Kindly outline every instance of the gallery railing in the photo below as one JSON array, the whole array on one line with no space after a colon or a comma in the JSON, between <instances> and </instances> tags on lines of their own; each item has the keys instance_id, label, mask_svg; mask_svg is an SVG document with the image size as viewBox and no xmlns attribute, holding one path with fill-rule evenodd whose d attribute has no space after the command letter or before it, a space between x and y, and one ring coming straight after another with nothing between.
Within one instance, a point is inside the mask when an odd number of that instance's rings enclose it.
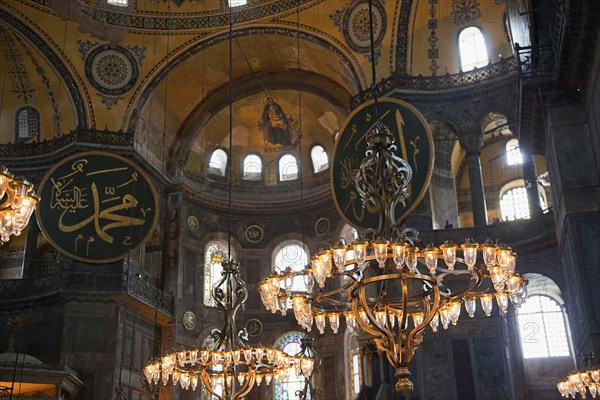
<instances>
[{"instance_id":1,"label":"gallery railing","mask_svg":"<svg viewBox=\"0 0 600 400\"><path fill-rule=\"evenodd\" d=\"M133 274L122 274L106 272L62 270L64 271L51 273L45 276L27 279L18 279L0 280L0 303L6 301L18 301L26 299L41 297L64 293L72 294L83 291L88 292L119 294L124 292L142 302L170 316L173 314L173 298Z\"/></svg>"}]
</instances>

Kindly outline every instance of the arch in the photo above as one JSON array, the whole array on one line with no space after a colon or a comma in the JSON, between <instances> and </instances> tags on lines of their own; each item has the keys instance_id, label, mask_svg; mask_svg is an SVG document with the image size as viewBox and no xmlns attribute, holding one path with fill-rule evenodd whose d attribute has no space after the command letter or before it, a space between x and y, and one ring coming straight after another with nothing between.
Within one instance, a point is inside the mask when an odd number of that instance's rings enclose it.
<instances>
[{"instance_id":1,"label":"arch","mask_svg":"<svg viewBox=\"0 0 600 400\"><path fill-rule=\"evenodd\" d=\"M265 89L284 88L305 88L312 94L318 93L329 99L334 100L333 104L342 104L348 109L350 96L367 84L358 59L340 42L332 37L320 37L311 32L300 32L299 36L307 43L314 44L337 57L347 73L347 79L335 81L320 71L301 70L297 74L291 73L287 65L261 73L259 77L262 85ZM155 68L155 73L150 75L140 82L125 111L123 130L134 132L136 128L135 110L142 110L149 101L156 88L176 67L197 54L229 40L229 33L220 32L185 47L178 48L176 53L165 59ZM194 138L189 139L199 128L195 121L203 118L206 114L210 115L227 104L227 81L217 85L217 89L205 96L207 100L191 111L179 128L170 147L171 160L182 160ZM234 29L233 34L236 40L257 35L278 35L290 37L288 26L255 26ZM237 89L234 94L234 101L241 96L260 92L264 89L256 86L256 76L249 74L242 76L234 76ZM274 83L273 76L288 76L287 80ZM244 17L248 13L242 13Z\"/></svg>"},{"instance_id":2,"label":"arch","mask_svg":"<svg viewBox=\"0 0 600 400\"><path fill-rule=\"evenodd\" d=\"M273 398L276 400L295 400L299 399L295 392L303 389L305 384L304 377L301 375L296 375L294 368L291 367L289 377L283 381L276 381L273 387ZM300 353L302 341L305 337L304 332L294 331L290 331L280 336L275 342L274 347L278 348L289 355L295 355ZM310 395L309 395L306 400L310 399Z\"/></svg>"},{"instance_id":3,"label":"arch","mask_svg":"<svg viewBox=\"0 0 600 400\"><path fill-rule=\"evenodd\" d=\"M257 181L261 180L262 176L263 161L259 154L254 153L250 153L244 157L242 165L242 179L248 181Z\"/></svg>"},{"instance_id":4,"label":"arch","mask_svg":"<svg viewBox=\"0 0 600 400\"><path fill-rule=\"evenodd\" d=\"M313 172L316 174L320 172L325 171L329 168L329 158L323 146L319 145L316 145L311 148L310 154L313 167Z\"/></svg>"},{"instance_id":5,"label":"arch","mask_svg":"<svg viewBox=\"0 0 600 400\"><path fill-rule=\"evenodd\" d=\"M208 173L221 176L225 176L227 168L228 155L223 149L219 148L213 151L209 160Z\"/></svg>"},{"instance_id":6,"label":"arch","mask_svg":"<svg viewBox=\"0 0 600 400\"><path fill-rule=\"evenodd\" d=\"M41 132L39 111L33 107L29 106L25 106L18 109L15 115L15 144L25 142L31 140L32 138L39 139Z\"/></svg>"},{"instance_id":7,"label":"arch","mask_svg":"<svg viewBox=\"0 0 600 400\"><path fill-rule=\"evenodd\" d=\"M278 161L279 181L290 181L298 179L299 175L298 166L298 162L295 156L289 153L282 155Z\"/></svg>"},{"instance_id":8,"label":"arch","mask_svg":"<svg viewBox=\"0 0 600 400\"><path fill-rule=\"evenodd\" d=\"M80 88L85 87L78 77L67 66L48 43L28 26L21 21L15 14L0 8L0 19L9 26L13 27L15 31L22 35L47 58L49 64L53 66L64 81L64 90L66 90L71 100L71 104L75 112L77 126L82 127L88 127L88 123L91 122L91 127L94 127L93 107L91 106L89 96L83 95ZM88 109L90 116L88 119Z\"/></svg>"},{"instance_id":9,"label":"arch","mask_svg":"<svg viewBox=\"0 0 600 400\"><path fill-rule=\"evenodd\" d=\"M481 29L475 26L468 26L461 30L458 37L458 42L460 66L460 70L464 72L483 67L489 64L489 58L485 39Z\"/></svg>"}]
</instances>

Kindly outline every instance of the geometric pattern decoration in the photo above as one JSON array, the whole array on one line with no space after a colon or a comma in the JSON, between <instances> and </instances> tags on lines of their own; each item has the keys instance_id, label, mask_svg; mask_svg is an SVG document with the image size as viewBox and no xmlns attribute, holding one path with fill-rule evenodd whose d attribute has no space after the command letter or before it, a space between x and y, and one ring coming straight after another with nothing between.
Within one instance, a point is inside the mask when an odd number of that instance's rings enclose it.
<instances>
[{"instance_id":1,"label":"geometric pattern decoration","mask_svg":"<svg viewBox=\"0 0 600 400\"><path fill-rule=\"evenodd\" d=\"M346 9L344 13L342 25L342 31L345 39L349 47L358 52L362 53L366 53L370 52L369 8L368 2L361 0L357 0ZM377 47L381 42L384 36L386 28L386 12L383 4L378 1L373 1L373 23L374 47Z\"/></svg>"},{"instance_id":2,"label":"geometric pattern decoration","mask_svg":"<svg viewBox=\"0 0 600 400\"><path fill-rule=\"evenodd\" d=\"M85 58L85 73L90 83L102 94L116 96L123 94L130 90L137 81L139 74L139 70L136 58L128 49L120 46L112 47L107 44L95 47Z\"/></svg>"},{"instance_id":3,"label":"geometric pattern decoration","mask_svg":"<svg viewBox=\"0 0 600 400\"><path fill-rule=\"evenodd\" d=\"M466 23L471 22L481 17L481 11L477 0L452 0L452 10L451 14L455 25L460 25Z\"/></svg>"}]
</instances>

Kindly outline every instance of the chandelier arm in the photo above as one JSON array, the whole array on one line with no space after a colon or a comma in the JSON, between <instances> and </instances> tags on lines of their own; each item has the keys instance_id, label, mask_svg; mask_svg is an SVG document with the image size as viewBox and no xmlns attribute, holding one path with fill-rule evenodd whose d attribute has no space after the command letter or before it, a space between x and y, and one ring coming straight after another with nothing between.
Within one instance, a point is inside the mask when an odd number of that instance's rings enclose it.
<instances>
[{"instance_id":1,"label":"chandelier arm","mask_svg":"<svg viewBox=\"0 0 600 400\"><path fill-rule=\"evenodd\" d=\"M256 376L256 373L254 369L251 364L249 364L246 378L242 386L235 396L234 400L242 399L250 392L254 385Z\"/></svg>"},{"instance_id":2,"label":"chandelier arm","mask_svg":"<svg viewBox=\"0 0 600 400\"><path fill-rule=\"evenodd\" d=\"M443 283L443 279L447 276L458 275L463 275L470 274L472 283L468 285L469 286L460 290L452 292L449 296L443 296L451 299L462 297L466 294L476 294L470 291L478 287L482 284L484 277L480 269L474 267L473 271L454 271L454 273L443 273L438 276L438 287L444 287Z\"/></svg>"},{"instance_id":3,"label":"chandelier arm","mask_svg":"<svg viewBox=\"0 0 600 400\"><path fill-rule=\"evenodd\" d=\"M210 375L207 368L203 368L200 375L201 380L204 386L211 395L216 397L219 400L227 400L223 396L215 391L210 380Z\"/></svg>"}]
</instances>

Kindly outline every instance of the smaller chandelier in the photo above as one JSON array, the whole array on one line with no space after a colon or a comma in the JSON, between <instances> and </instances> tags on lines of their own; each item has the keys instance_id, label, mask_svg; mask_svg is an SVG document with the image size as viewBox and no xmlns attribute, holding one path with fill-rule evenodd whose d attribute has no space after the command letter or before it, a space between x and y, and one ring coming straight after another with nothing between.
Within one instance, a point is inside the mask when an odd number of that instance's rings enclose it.
<instances>
[{"instance_id":1,"label":"smaller chandelier","mask_svg":"<svg viewBox=\"0 0 600 400\"><path fill-rule=\"evenodd\" d=\"M185 390L196 390L200 385L219 400L236 400L245 397L255 385L259 386L263 381L268 385L273 381L282 381L288 378L293 368L296 375L311 376L315 361L308 355L289 355L279 349L259 347L250 347L246 344L247 336L245 329L237 330L235 318L238 310L245 302L248 296L246 285L239 275L239 264L235 261L223 261L222 277L213 287L212 294L218 309L224 313L224 325L221 330L215 329L211 334L213 341L206 349L182 349L171 352L145 366L144 373L147 381L156 385L160 382L166 386L171 380L174 385L178 384Z\"/></svg>"},{"instance_id":2,"label":"smaller chandelier","mask_svg":"<svg viewBox=\"0 0 600 400\"><path fill-rule=\"evenodd\" d=\"M9 241L11 235L18 236L25 229L36 206L40 199L35 194L33 190L33 184L21 177L15 178L13 174L9 172L5 166L0 166L0 242L4 243Z\"/></svg>"},{"instance_id":3,"label":"smaller chandelier","mask_svg":"<svg viewBox=\"0 0 600 400\"><path fill-rule=\"evenodd\" d=\"M600 395L600 368L592 353L584 356L584 362L585 370L582 372L576 372L568 375L564 380L557 383L557 388L563 398L576 398L578 393L582 399L585 398L588 391L592 398L596 398L599 393Z\"/></svg>"}]
</instances>

